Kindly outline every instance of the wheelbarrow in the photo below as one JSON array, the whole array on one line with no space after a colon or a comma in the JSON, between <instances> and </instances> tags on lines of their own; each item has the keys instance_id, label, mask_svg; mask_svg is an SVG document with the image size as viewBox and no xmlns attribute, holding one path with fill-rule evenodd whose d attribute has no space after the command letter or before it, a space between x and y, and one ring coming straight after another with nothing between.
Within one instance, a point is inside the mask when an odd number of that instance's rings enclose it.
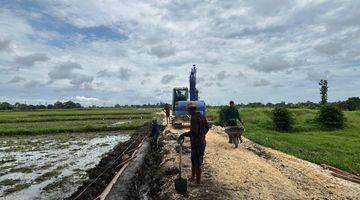
<instances>
[{"instance_id":1,"label":"wheelbarrow","mask_svg":"<svg viewBox=\"0 0 360 200\"><path fill-rule=\"evenodd\" d=\"M242 126L238 126L238 125L236 126L231 126L225 127L225 133L227 133L229 137L229 141L230 145L232 142L235 146L235 148L238 148L239 144L239 142L242 143L242 139L241 137L245 130L246 129Z\"/></svg>"}]
</instances>

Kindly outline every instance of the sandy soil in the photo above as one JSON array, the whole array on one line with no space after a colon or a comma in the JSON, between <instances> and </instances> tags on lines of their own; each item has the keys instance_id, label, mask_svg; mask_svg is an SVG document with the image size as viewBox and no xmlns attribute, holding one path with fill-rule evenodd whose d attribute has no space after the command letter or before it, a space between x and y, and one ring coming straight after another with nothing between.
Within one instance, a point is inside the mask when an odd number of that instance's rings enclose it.
<instances>
[{"instance_id":1,"label":"sandy soil","mask_svg":"<svg viewBox=\"0 0 360 200\"><path fill-rule=\"evenodd\" d=\"M227 136L222 128L214 126L207 135L207 144L205 158L203 180L203 184L199 186L190 185L188 191L190 193L186 196L176 194L173 182L177 175L169 175L164 179L163 191L159 197L163 199L360 199L360 184L358 184L334 177L326 170L317 165L294 157L278 151L258 145L246 139L237 150L228 143ZM178 155L176 151L177 144L173 138L181 132L168 127L165 133L165 153L163 163L161 167L166 170L178 165ZM185 159L183 165L184 170L183 175L190 175L190 156L189 141L185 141L184 155Z\"/></svg>"}]
</instances>

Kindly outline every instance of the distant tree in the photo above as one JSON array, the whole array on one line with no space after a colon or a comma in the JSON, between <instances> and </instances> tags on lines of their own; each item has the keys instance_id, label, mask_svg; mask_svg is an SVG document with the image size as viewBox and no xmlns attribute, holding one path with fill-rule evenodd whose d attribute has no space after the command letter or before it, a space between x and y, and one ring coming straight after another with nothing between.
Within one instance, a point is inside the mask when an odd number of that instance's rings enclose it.
<instances>
[{"instance_id":1,"label":"distant tree","mask_svg":"<svg viewBox=\"0 0 360 200\"><path fill-rule=\"evenodd\" d=\"M75 103L71 101L67 101L63 103L63 108L67 109L76 108L81 108L81 105L79 103Z\"/></svg>"},{"instance_id":2,"label":"distant tree","mask_svg":"<svg viewBox=\"0 0 360 200\"><path fill-rule=\"evenodd\" d=\"M345 123L345 117L341 109L335 105L331 104L324 104L320 109L317 118L318 123L323 127L329 129L336 129L343 128L343 127Z\"/></svg>"},{"instance_id":3,"label":"distant tree","mask_svg":"<svg viewBox=\"0 0 360 200\"><path fill-rule=\"evenodd\" d=\"M255 102L253 103L249 103L245 106L248 107L254 108L257 107L264 107L265 105L260 102Z\"/></svg>"},{"instance_id":4,"label":"distant tree","mask_svg":"<svg viewBox=\"0 0 360 200\"><path fill-rule=\"evenodd\" d=\"M18 103L14 105L16 105L16 110L29 110L30 109L29 106L28 106L25 104Z\"/></svg>"},{"instance_id":5,"label":"distant tree","mask_svg":"<svg viewBox=\"0 0 360 200\"><path fill-rule=\"evenodd\" d=\"M82 108L82 105L80 103L76 103L75 106L75 108Z\"/></svg>"},{"instance_id":6,"label":"distant tree","mask_svg":"<svg viewBox=\"0 0 360 200\"><path fill-rule=\"evenodd\" d=\"M321 87L320 86L321 101L321 105L325 105L327 103L328 97L327 93L328 91L328 81L326 80L320 80L319 84Z\"/></svg>"},{"instance_id":7,"label":"distant tree","mask_svg":"<svg viewBox=\"0 0 360 200\"><path fill-rule=\"evenodd\" d=\"M7 102L0 102L0 110L14 110L21 111L28 110L47 109L67 109L82 108L82 106L80 103L76 103L71 101L68 101L63 103L59 101L55 102L54 105L50 104L46 105L48 106L42 105L23 104L18 102L17 102L13 105Z\"/></svg>"},{"instance_id":8,"label":"distant tree","mask_svg":"<svg viewBox=\"0 0 360 200\"><path fill-rule=\"evenodd\" d=\"M13 109L13 107L10 103L6 102L1 102L0 105L0 110L9 110Z\"/></svg>"},{"instance_id":9,"label":"distant tree","mask_svg":"<svg viewBox=\"0 0 360 200\"><path fill-rule=\"evenodd\" d=\"M350 97L350 99L349 97L347 101L346 99L347 109L350 111L360 110L360 98L358 97Z\"/></svg>"},{"instance_id":10,"label":"distant tree","mask_svg":"<svg viewBox=\"0 0 360 200\"><path fill-rule=\"evenodd\" d=\"M267 102L266 107L273 107L273 104L272 103L268 103Z\"/></svg>"},{"instance_id":11,"label":"distant tree","mask_svg":"<svg viewBox=\"0 0 360 200\"><path fill-rule=\"evenodd\" d=\"M272 110L272 117L274 128L279 131L287 131L291 130L295 120L292 114L287 108L283 107L277 107Z\"/></svg>"},{"instance_id":12,"label":"distant tree","mask_svg":"<svg viewBox=\"0 0 360 200\"><path fill-rule=\"evenodd\" d=\"M18 108L21 104L22 103L17 102L14 104L14 108Z\"/></svg>"},{"instance_id":13,"label":"distant tree","mask_svg":"<svg viewBox=\"0 0 360 200\"><path fill-rule=\"evenodd\" d=\"M118 108L122 107L118 104L117 104L113 107Z\"/></svg>"},{"instance_id":14,"label":"distant tree","mask_svg":"<svg viewBox=\"0 0 360 200\"><path fill-rule=\"evenodd\" d=\"M62 102L58 101L54 103L54 109L62 109L64 106Z\"/></svg>"}]
</instances>

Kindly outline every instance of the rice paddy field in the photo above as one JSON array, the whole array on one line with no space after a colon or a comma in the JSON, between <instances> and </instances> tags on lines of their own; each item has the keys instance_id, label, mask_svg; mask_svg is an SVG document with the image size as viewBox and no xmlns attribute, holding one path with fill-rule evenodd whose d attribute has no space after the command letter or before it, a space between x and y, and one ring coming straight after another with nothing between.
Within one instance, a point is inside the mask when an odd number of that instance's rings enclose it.
<instances>
[{"instance_id":1,"label":"rice paddy field","mask_svg":"<svg viewBox=\"0 0 360 200\"><path fill-rule=\"evenodd\" d=\"M105 155L116 145L129 139L133 131L154 116L156 109L103 109L58 110L48 110L28 112L0 112L0 199L61 199L66 197L73 193L86 177L86 170L95 166L100 160Z\"/></svg>"},{"instance_id":2,"label":"rice paddy field","mask_svg":"<svg viewBox=\"0 0 360 200\"><path fill-rule=\"evenodd\" d=\"M360 173L360 111L345 111L344 114L347 120L344 129L330 131L321 129L314 120L317 114L317 110L303 109L290 109L294 116L296 121L294 126L294 130L290 132L278 132L274 130L271 118L271 109L267 108L244 108L239 110L245 124L246 130L244 136L253 141L259 144L276 149L314 163L320 164L324 163L347 171L353 173ZM218 120L218 109L211 109L207 112L209 117L213 118L215 122Z\"/></svg>"},{"instance_id":3,"label":"rice paddy field","mask_svg":"<svg viewBox=\"0 0 360 200\"><path fill-rule=\"evenodd\" d=\"M134 130L153 117L161 109L104 109L56 110L49 110L26 112L0 112L0 199L61 199L69 196L87 178L86 170L92 168L116 145L129 139ZM278 132L274 130L271 119L271 109L265 108L241 108L240 112L246 127L245 137L257 143L295 156L319 164L324 163L354 173L360 173L360 111L344 112L347 119L345 128L333 131L323 130L314 121L318 110L300 109L290 109L296 120L294 128L291 132ZM212 108L207 110L207 117L212 118L216 123L218 115L218 109Z\"/></svg>"}]
</instances>

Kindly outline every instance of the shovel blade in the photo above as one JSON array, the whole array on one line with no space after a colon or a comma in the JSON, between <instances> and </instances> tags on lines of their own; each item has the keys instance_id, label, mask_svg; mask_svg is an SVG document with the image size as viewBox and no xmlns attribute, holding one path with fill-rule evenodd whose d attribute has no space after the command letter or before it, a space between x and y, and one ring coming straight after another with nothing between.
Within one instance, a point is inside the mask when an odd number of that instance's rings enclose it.
<instances>
[{"instance_id":1,"label":"shovel blade","mask_svg":"<svg viewBox=\"0 0 360 200\"><path fill-rule=\"evenodd\" d=\"M183 178L179 177L176 179L175 180L175 189L178 194L186 194L187 192L187 180Z\"/></svg>"}]
</instances>

